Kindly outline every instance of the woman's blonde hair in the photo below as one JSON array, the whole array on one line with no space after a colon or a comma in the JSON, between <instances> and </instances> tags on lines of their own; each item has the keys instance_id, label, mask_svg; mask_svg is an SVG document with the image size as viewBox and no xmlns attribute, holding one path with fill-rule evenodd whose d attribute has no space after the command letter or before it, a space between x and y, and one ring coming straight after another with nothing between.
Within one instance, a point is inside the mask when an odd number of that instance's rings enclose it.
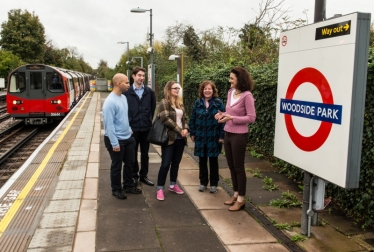
<instances>
[{"instance_id":1,"label":"woman's blonde hair","mask_svg":"<svg viewBox=\"0 0 374 252\"><path fill-rule=\"evenodd\" d=\"M169 102L170 102L173 107L180 109L183 103L181 98L179 96L177 97L176 98L171 95L171 89L173 85L174 84L179 82L173 81L169 81L165 84L164 91L164 98Z\"/></svg>"}]
</instances>

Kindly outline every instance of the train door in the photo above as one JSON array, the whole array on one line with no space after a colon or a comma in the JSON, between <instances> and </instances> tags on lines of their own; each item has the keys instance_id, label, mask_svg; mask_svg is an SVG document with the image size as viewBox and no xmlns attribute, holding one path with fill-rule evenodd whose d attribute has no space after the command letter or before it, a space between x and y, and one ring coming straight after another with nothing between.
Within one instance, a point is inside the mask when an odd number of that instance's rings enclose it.
<instances>
[{"instance_id":1,"label":"train door","mask_svg":"<svg viewBox=\"0 0 374 252\"><path fill-rule=\"evenodd\" d=\"M65 78L66 78L65 83L65 87L68 92L70 103L71 104L68 104L70 108L74 107L74 106L76 103L74 86L73 79L72 75L69 74L68 70L60 68L56 68L61 72L62 72Z\"/></svg>"},{"instance_id":2,"label":"train door","mask_svg":"<svg viewBox=\"0 0 374 252\"><path fill-rule=\"evenodd\" d=\"M46 110L44 102L45 98L45 92L46 88L45 77L46 79L44 68L42 71L32 70L27 71L26 74L26 88L28 92L28 99L29 101L33 100L32 105L33 103L33 106L29 106L29 113L43 113L43 115L45 110Z\"/></svg>"},{"instance_id":3,"label":"train door","mask_svg":"<svg viewBox=\"0 0 374 252\"><path fill-rule=\"evenodd\" d=\"M80 92L80 98L82 98L85 92L84 87L84 82L83 78L81 74L77 72L74 73L77 75L78 79L79 86Z\"/></svg>"},{"instance_id":4,"label":"train door","mask_svg":"<svg viewBox=\"0 0 374 252\"><path fill-rule=\"evenodd\" d=\"M73 80L71 76L69 76L68 79L69 95L70 95L71 107L73 107L76 103L75 93Z\"/></svg>"},{"instance_id":5,"label":"train door","mask_svg":"<svg viewBox=\"0 0 374 252\"><path fill-rule=\"evenodd\" d=\"M79 103L78 102L80 98L80 91L79 86L78 79L77 75L73 72L70 71L68 72L72 77L74 87L75 95L75 103Z\"/></svg>"}]
</instances>

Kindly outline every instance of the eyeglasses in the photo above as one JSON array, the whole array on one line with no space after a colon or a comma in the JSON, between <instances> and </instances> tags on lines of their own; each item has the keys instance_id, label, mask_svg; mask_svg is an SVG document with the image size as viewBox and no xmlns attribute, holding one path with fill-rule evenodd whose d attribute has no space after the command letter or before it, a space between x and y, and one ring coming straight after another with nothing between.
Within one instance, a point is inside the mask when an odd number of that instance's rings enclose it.
<instances>
[{"instance_id":1,"label":"eyeglasses","mask_svg":"<svg viewBox=\"0 0 374 252\"><path fill-rule=\"evenodd\" d=\"M176 87L174 88L170 88L176 90L180 90L182 88Z\"/></svg>"}]
</instances>

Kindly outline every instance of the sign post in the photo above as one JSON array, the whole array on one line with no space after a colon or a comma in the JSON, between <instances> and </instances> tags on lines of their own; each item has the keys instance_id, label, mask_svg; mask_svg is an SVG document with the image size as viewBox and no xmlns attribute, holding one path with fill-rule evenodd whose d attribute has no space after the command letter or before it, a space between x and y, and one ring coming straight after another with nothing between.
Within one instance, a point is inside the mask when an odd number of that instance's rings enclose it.
<instances>
[{"instance_id":1,"label":"sign post","mask_svg":"<svg viewBox=\"0 0 374 252\"><path fill-rule=\"evenodd\" d=\"M280 48L278 82L274 155L324 180L345 188L357 188L359 184L362 134L364 117L370 21L370 13L354 13L347 15L284 32L280 36ZM309 211L308 216L313 216Z\"/></svg>"}]
</instances>

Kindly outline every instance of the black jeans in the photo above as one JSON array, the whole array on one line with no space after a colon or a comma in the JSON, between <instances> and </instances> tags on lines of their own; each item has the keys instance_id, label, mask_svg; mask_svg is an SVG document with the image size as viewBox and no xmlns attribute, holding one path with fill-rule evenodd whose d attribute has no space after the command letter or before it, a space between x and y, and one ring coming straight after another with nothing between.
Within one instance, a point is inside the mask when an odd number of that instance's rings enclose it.
<instances>
[{"instance_id":1,"label":"black jeans","mask_svg":"<svg viewBox=\"0 0 374 252\"><path fill-rule=\"evenodd\" d=\"M177 179L180 161L181 161L184 149L185 143L184 139L176 139L174 143L170 145L162 146L161 147L162 154L161 157L162 159L160 169L158 174L157 189L163 189L164 187L167 176L169 170L170 168L170 182L174 184L175 184Z\"/></svg>"},{"instance_id":2,"label":"black jeans","mask_svg":"<svg viewBox=\"0 0 374 252\"><path fill-rule=\"evenodd\" d=\"M120 190L122 189L121 184L121 174L122 162L124 162L122 174L123 176L123 187L133 187L135 186L134 182L132 178L132 172L134 164L135 140L132 136L126 140L119 140L120 148L120 152L114 152L110 140L107 136L104 136L104 142L107 149L110 155L112 161L110 174L112 191Z\"/></svg>"},{"instance_id":3,"label":"black jeans","mask_svg":"<svg viewBox=\"0 0 374 252\"><path fill-rule=\"evenodd\" d=\"M135 139L136 144L135 151L135 161L132 176L135 179L147 177L148 173L149 163L149 156L148 156L150 144L147 140L147 138L149 131L142 131L138 132L133 132L133 136ZM138 148L140 144L141 160L141 168L139 172L138 155Z\"/></svg>"},{"instance_id":4,"label":"black jeans","mask_svg":"<svg viewBox=\"0 0 374 252\"><path fill-rule=\"evenodd\" d=\"M233 190L238 192L240 196L245 196L246 190L246 175L244 165L245 159L245 155L247 140L248 133L240 134L225 132L224 141L224 147L226 155L227 162L230 170L233 186Z\"/></svg>"},{"instance_id":5,"label":"black jeans","mask_svg":"<svg viewBox=\"0 0 374 252\"><path fill-rule=\"evenodd\" d=\"M211 157L207 157L207 147L205 144L204 149L204 157L199 157L199 173L200 185L208 186L207 185L209 181L208 174L208 169L207 165L208 159L209 158L210 182L210 186L217 186L218 184L219 179L218 164L218 157Z\"/></svg>"}]
</instances>

